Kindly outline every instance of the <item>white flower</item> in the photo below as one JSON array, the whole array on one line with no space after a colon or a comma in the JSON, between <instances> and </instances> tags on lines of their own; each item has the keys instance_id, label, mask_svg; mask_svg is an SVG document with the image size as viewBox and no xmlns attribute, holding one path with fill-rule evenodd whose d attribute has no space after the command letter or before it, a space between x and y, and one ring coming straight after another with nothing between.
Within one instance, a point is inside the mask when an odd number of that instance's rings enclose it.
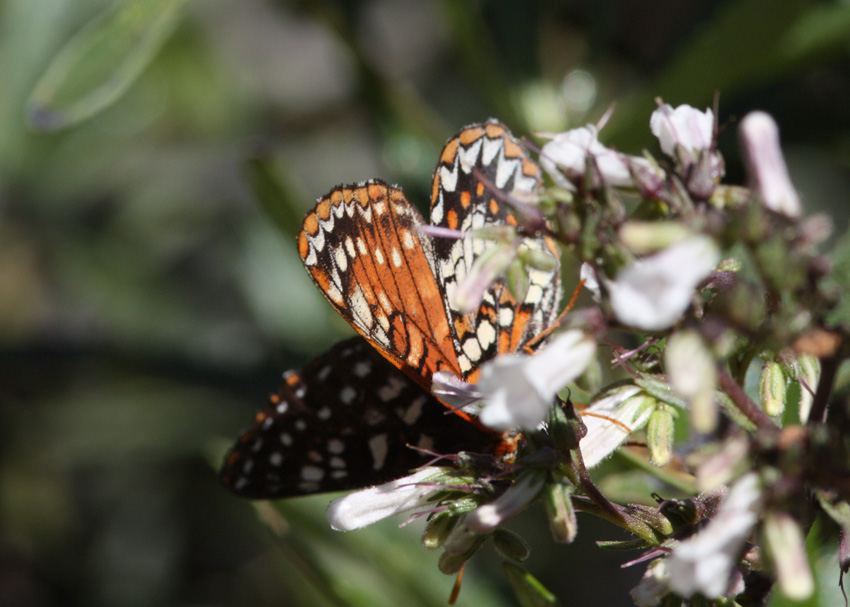
<instances>
[{"instance_id":1,"label":"white flower","mask_svg":"<svg viewBox=\"0 0 850 607\"><path fill-rule=\"evenodd\" d=\"M670 327L679 319L688 307L697 285L709 275L719 261L719 249L709 237L696 236L677 243L660 252L636 261L622 270L609 286L611 304L615 315L622 324L645 330L662 330Z\"/></svg>"},{"instance_id":2,"label":"white flower","mask_svg":"<svg viewBox=\"0 0 850 607\"><path fill-rule=\"evenodd\" d=\"M557 392L582 373L595 355L596 343L591 337L578 330L570 330L563 333L541 349L533 356L522 354L513 354L501 356L483 365L480 379L477 386L485 401L485 405L478 418L484 425L497 430L516 428L532 430L545 418Z\"/></svg>"},{"instance_id":3,"label":"white flower","mask_svg":"<svg viewBox=\"0 0 850 607\"><path fill-rule=\"evenodd\" d=\"M658 558L651 562L640 582L630 593L635 603L639 607L656 607L669 592L669 585L670 579L667 560L663 558Z\"/></svg>"},{"instance_id":4,"label":"white flower","mask_svg":"<svg viewBox=\"0 0 850 607\"><path fill-rule=\"evenodd\" d=\"M692 164L699 153L711 150L713 138L714 116L711 109L702 112L688 105L680 105L674 109L668 104L663 104L651 114L650 127L653 134L658 138L662 151L669 156L676 158L685 153L691 161L683 164Z\"/></svg>"},{"instance_id":5,"label":"white flower","mask_svg":"<svg viewBox=\"0 0 850 607\"><path fill-rule=\"evenodd\" d=\"M504 493L491 503L480 506L466 516L465 524L468 529L480 534L488 533L517 514L538 495L545 482L545 474L535 471L525 475L508 488Z\"/></svg>"},{"instance_id":6,"label":"white flower","mask_svg":"<svg viewBox=\"0 0 850 607\"><path fill-rule=\"evenodd\" d=\"M591 403L590 407L582 411L582 419L588 431L579 443L586 468L593 468L612 453L630 436L630 432L641 428L646 424L654 409L655 400L642 392L638 387L630 385L612 390Z\"/></svg>"},{"instance_id":7,"label":"white flower","mask_svg":"<svg viewBox=\"0 0 850 607\"><path fill-rule=\"evenodd\" d=\"M599 282L595 268L589 262L585 262L581 265L580 272L580 279L584 281L584 288L588 289L590 292L594 301L600 302L601 298L601 292Z\"/></svg>"},{"instance_id":8,"label":"white flower","mask_svg":"<svg viewBox=\"0 0 850 607\"><path fill-rule=\"evenodd\" d=\"M802 211L800 199L791 182L779 142L779 130L771 116L763 112L750 112L741 122L739 129L739 137L742 145L747 166L750 185L765 206L773 211L784 214L791 218L799 217Z\"/></svg>"},{"instance_id":9,"label":"white flower","mask_svg":"<svg viewBox=\"0 0 850 607\"><path fill-rule=\"evenodd\" d=\"M606 147L598 141L598 128L592 124L558 134L541 149L540 164L549 174L558 186L570 190L576 190L572 182L584 180L587 173L588 160L591 160L592 187L597 187L603 184L614 187L634 187L629 164L634 164L642 169L652 168L644 158L630 157Z\"/></svg>"},{"instance_id":10,"label":"white flower","mask_svg":"<svg viewBox=\"0 0 850 607\"><path fill-rule=\"evenodd\" d=\"M768 512L765 518L764 531L765 543L775 567L780 587L783 593L793 601L804 601L810 598L816 588L810 565L806 554L805 537L799 525L788 512Z\"/></svg>"},{"instance_id":11,"label":"white flower","mask_svg":"<svg viewBox=\"0 0 850 607\"><path fill-rule=\"evenodd\" d=\"M444 467L426 467L408 476L377 486L355 492L331 502L327 511L327 518L332 528L339 531L349 531L367 526L391 516L430 506L429 498L439 489L430 482L453 469Z\"/></svg>"},{"instance_id":12,"label":"white flower","mask_svg":"<svg viewBox=\"0 0 850 607\"><path fill-rule=\"evenodd\" d=\"M761 495L758 477L755 473L749 473L738 480L728 493L710 522L701 530L675 547L669 558L668 566L671 589L681 596L688 598L699 592L710 599L724 595L729 588L732 573L745 541L750 534L758 519L757 509L760 502Z\"/></svg>"}]
</instances>

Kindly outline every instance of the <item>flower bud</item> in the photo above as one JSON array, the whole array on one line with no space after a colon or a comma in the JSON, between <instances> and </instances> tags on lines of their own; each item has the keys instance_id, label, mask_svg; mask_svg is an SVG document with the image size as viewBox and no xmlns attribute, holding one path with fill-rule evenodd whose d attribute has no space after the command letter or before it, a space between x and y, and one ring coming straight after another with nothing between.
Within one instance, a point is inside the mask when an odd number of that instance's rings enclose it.
<instances>
[{"instance_id":1,"label":"flower bud","mask_svg":"<svg viewBox=\"0 0 850 607\"><path fill-rule=\"evenodd\" d=\"M471 530L464 524L458 524L450 533L443 543L443 547L447 553L456 554L464 554L468 556L472 553L483 540L483 536Z\"/></svg>"},{"instance_id":2,"label":"flower bud","mask_svg":"<svg viewBox=\"0 0 850 607\"><path fill-rule=\"evenodd\" d=\"M555 541L563 543L570 543L574 540L577 533L577 522L574 508L571 499L574 487L566 483L555 482L547 485L544 489L543 497L550 530Z\"/></svg>"},{"instance_id":3,"label":"flower bud","mask_svg":"<svg viewBox=\"0 0 850 607\"><path fill-rule=\"evenodd\" d=\"M798 523L786 512L768 512L764 520L764 534L766 545L775 567L781 591L789 598L795 601L805 601L814 593L814 581L806 553L804 537Z\"/></svg>"},{"instance_id":4,"label":"flower bud","mask_svg":"<svg viewBox=\"0 0 850 607\"><path fill-rule=\"evenodd\" d=\"M429 549L436 549L443 545L454 529L459 519L458 517L448 513L440 513L430 520L423 534L422 541L423 545Z\"/></svg>"},{"instance_id":5,"label":"flower bud","mask_svg":"<svg viewBox=\"0 0 850 607\"><path fill-rule=\"evenodd\" d=\"M473 532L481 534L488 533L518 513L537 497L543 485L545 479L542 473L536 470L527 470L520 475L517 481L493 502L480 506L466 517L465 523L467 528Z\"/></svg>"},{"instance_id":6,"label":"flower bud","mask_svg":"<svg viewBox=\"0 0 850 607\"><path fill-rule=\"evenodd\" d=\"M798 195L791 182L780 145L778 127L771 116L763 112L751 112L741 121L739 132L749 176L750 185L766 208L793 218L799 217L802 212L802 206Z\"/></svg>"},{"instance_id":7,"label":"flower bud","mask_svg":"<svg viewBox=\"0 0 850 607\"><path fill-rule=\"evenodd\" d=\"M638 255L652 253L666 248L680 241L691 233L683 224L673 221L629 221L620 228L618 235L620 240L629 250Z\"/></svg>"},{"instance_id":8,"label":"flower bud","mask_svg":"<svg viewBox=\"0 0 850 607\"><path fill-rule=\"evenodd\" d=\"M647 440L650 461L657 466L666 466L672 458L675 414L673 408L660 402L650 416L647 427Z\"/></svg>"},{"instance_id":9,"label":"flower bud","mask_svg":"<svg viewBox=\"0 0 850 607\"><path fill-rule=\"evenodd\" d=\"M781 415L785 408L786 392L786 378L781 365L777 362L773 361L769 361L764 364L759 383L759 397L762 408L765 412L772 417Z\"/></svg>"},{"instance_id":10,"label":"flower bud","mask_svg":"<svg viewBox=\"0 0 850 607\"><path fill-rule=\"evenodd\" d=\"M438 568L441 573L448 575L452 575L460 571L469 559L471 555L463 554L456 554L446 551L440 557L438 561Z\"/></svg>"},{"instance_id":11,"label":"flower bud","mask_svg":"<svg viewBox=\"0 0 850 607\"><path fill-rule=\"evenodd\" d=\"M798 356L799 374L796 379L800 382L800 391L799 414L802 423L806 423L814 400L814 395L820 376L821 369L820 362L818 358L808 354L801 354Z\"/></svg>"},{"instance_id":12,"label":"flower bud","mask_svg":"<svg viewBox=\"0 0 850 607\"><path fill-rule=\"evenodd\" d=\"M530 549L528 545L520 536L513 532L503 529L497 529L493 535L494 546L499 553L506 558L517 561L523 561L527 559L530 554Z\"/></svg>"},{"instance_id":13,"label":"flower bud","mask_svg":"<svg viewBox=\"0 0 850 607\"><path fill-rule=\"evenodd\" d=\"M506 278L507 288L516 301L524 301L529 289L529 278L527 269L521 260L516 259L507 267Z\"/></svg>"},{"instance_id":14,"label":"flower bud","mask_svg":"<svg viewBox=\"0 0 850 607\"><path fill-rule=\"evenodd\" d=\"M559 266L559 262L548 249L533 248L525 245L520 247L518 254L519 259L529 268L535 269L549 273L555 272Z\"/></svg>"}]
</instances>

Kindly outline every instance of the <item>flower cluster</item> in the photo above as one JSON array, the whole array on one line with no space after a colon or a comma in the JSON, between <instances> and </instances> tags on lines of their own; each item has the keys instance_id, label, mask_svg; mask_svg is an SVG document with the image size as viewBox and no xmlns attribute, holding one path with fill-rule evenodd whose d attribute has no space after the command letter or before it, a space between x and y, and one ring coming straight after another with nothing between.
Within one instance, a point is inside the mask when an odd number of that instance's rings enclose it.
<instances>
[{"instance_id":1,"label":"flower cluster","mask_svg":"<svg viewBox=\"0 0 850 607\"><path fill-rule=\"evenodd\" d=\"M521 561L529 551L523 541L500 527L537 498L543 501L555 541L570 542L576 533L576 509L600 516L636 536L626 547L645 550L634 563L648 563L643 580L631 593L637 605L650 607L696 597L718 606L743 595L751 605L764 603L775 580L780 591L795 601L811 596L815 588L804 545L806 532L822 512L842 530L842 547L850 555L850 443L839 429L850 426L847 408L827 412L838 366L846 356L848 323L836 311L842 288L829 274L829 262L818 249L826 234L823 220L806 220L785 164L775 122L760 111L743 118L738 132L749 177L748 188L723 184L724 162L716 147L715 113L660 103L648 122L664 157L625 155L599 142L601 126L589 125L555 135L540 149L540 163L553 183L538 199L518 201L520 225L457 288L458 308L474 309L487 285L510 268L535 266L516 239L543 233L581 261L579 280L589 295L585 308L568 309L546 335L522 352L484 363L478 383L469 385L448 372L434 375L433 393L445 403L475 416L480 423L517 441L516 451L503 459L461 453L385 485L360 491L334 501L327 513L334 529L351 531L397 513L427 520L424 545L445 550L439 564L444 573L457 573L488 537L509 561ZM656 477L656 504L621 504L598 488L587 471L603 464L615 453ZM612 368L602 369L596 357L607 350ZM531 586L516 583L519 594L535 593ZM588 404L574 406L568 395ZM676 436L692 437L678 446Z\"/></svg>"}]
</instances>

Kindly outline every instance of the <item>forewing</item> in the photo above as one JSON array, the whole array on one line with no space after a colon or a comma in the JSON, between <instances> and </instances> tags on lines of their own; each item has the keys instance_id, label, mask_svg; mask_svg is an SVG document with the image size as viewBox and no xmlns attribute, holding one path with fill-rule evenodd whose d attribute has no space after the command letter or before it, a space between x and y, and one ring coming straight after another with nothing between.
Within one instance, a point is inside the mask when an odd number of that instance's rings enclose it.
<instances>
[{"instance_id":1,"label":"forewing","mask_svg":"<svg viewBox=\"0 0 850 607\"><path fill-rule=\"evenodd\" d=\"M410 204L399 189L377 180L354 186L342 186L334 189L306 216L298 242L299 252L308 272L325 296L341 315L394 365L405 372L425 389L430 389L432 374L440 369L459 373L455 350L441 286L436 277L431 239L417 230L424 223L417 210Z\"/></svg>"}]
</instances>

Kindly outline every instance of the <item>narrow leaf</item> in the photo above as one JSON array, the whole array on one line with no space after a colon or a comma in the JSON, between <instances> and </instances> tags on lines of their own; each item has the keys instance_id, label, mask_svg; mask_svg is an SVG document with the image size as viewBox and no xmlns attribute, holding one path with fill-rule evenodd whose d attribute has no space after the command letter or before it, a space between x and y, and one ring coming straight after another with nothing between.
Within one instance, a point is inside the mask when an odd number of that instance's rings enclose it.
<instances>
[{"instance_id":1,"label":"narrow leaf","mask_svg":"<svg viewBox=\"0 0 850 607\"><path fill-rule=\"evenodd\" d=\"M161 48L178 23L185 0L125 0L107 10L86 25L61 48L34 89L27 103L27 116L30 126L40 131L52 131L68 127L93 116L116 101L140 75Z\"/></svg>"}]
</instances>

